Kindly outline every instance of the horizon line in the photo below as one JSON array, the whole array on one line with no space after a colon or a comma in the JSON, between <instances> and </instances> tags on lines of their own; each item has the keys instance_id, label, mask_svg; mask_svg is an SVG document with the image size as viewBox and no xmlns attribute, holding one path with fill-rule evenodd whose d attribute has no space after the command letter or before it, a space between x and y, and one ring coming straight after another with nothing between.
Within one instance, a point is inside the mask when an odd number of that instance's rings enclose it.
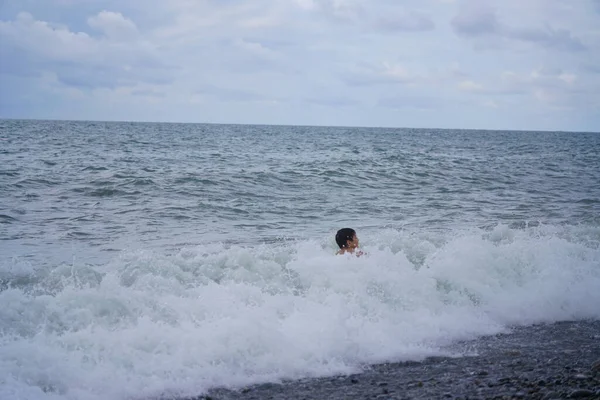
<instances>
[{"instance_id":1,"label":"horizon line","mask_svg":"<svg viewBox=\"0 0 600 400\"><path fill-rule=\"evenodd\" d=\"M0 117L0 120L17 121L61 122L82 122L105 123L121 123L144 124L168 124L191 125L207 125L240 126L259 126L282 127L297 127L320 128L348 128L371 129L392 129L405 130L409 129L422 130L471 131L505 132L544 133L589 133L598 134L600 131L562 130L545 130L536 129L532 130L520 129L476 128L451 128L431 127L389 126L334 125L292 124L254 123L250 123L202 122L153 121L145 120L109 120L81 119L39 118L34 118Z\"/></svg>"}]
</instances>

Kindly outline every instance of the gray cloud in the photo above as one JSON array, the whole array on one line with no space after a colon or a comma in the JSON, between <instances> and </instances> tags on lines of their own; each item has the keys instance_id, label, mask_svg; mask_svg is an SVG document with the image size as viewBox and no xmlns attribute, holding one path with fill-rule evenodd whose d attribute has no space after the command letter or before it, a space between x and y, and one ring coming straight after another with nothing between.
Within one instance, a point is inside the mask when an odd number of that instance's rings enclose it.
<instances>
[{"instance_id":1,"label":"gray cloud","mask_svg":"<svg viewBox=\"0 0 600 400\"><path fill-rule=\"evenodd\" d=\"M528 42L537 43L546 47L569 51L580 51L586 49L580 39L573 36L570 31L562 29L558 30L555 30L549 27L545 30L539 29L507 29L503 32L506 37Z\"/></svg>"},{"instance_id":2,"label":"gray cloud","mask_svg":"<svg viewBox=\"0 0 600 400\"><path fill-rule=\"evenodd\" d=\"M496 34L501 30L495 13L493 9L484 5L483 3L473 3L468 5L464 5L456 16L451 20L451 24L454 30L457 34L468 36L476 36L490 34Z\"/></svg>"},{"instance_id":3,"label":"gray cloud","mask_svg":"<svg viewBox=\"0 0 600 400\"><path fill-rule=\"evenodd\" d=\"M495 10L484 3L467 2L463 4L458 13L451 22L454 31L459 35L468 37L491 36L537 44L544 47L567 51L579 51L587 49L579 38L573 36L570 31L563 29L554 29L548 25L545 29L525 28L516 28L505 25L499 22Z\"/></svg>"}]
</instances>

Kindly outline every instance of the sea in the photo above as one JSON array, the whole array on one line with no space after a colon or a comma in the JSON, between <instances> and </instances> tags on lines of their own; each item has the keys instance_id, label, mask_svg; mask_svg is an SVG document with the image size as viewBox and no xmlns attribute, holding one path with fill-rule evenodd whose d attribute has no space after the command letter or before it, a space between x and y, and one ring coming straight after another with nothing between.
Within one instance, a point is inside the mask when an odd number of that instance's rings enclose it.
<instances>
[{"instance_id":1,"label":"sea","mask_svg":"<svg viewBox=\"0 0 600 400\"><path fill-rule=\"evenodd\" d=\"M0 398L42 400L150 399L195 396L217 387L238 388L249 384L352 373L375 363L416 360L449 353L451 344L534 324L600 318L600 133L152 123L0 120ZM347 226L356 230L364 256L336 255L335 232Z\"/></svg>"}]
</instances>

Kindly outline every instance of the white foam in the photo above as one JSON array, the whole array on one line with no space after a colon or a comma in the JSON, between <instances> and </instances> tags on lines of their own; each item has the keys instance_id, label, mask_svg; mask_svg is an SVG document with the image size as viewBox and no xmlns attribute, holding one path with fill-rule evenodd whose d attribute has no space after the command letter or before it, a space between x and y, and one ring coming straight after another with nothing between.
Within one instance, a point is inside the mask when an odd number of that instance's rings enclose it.
<instances>
[{"instance_id":1,"label":"white foam","mask_svg":"<svg viewBox=\"0 0 600 400\"><path fill-rule=\"evenodd\" d=\"M194 396L212 386L234 386L257 382L349 372L366 363L413 359L439 354L443 346L453 341L501 331L511 325L584 318L600 318L600 256L598 230L566 230L548 226L516 231L502 226L495 230L444 234L386 231L361 236L367 257L335 256L332 240L298 242L293 246L271 245L246 248L215 244L183 249L173 257L149 251L131 251L100 267L76 265L58 267L34 287L17 287L0 292L0 398L39 399L104 399L147 398L164 392ZM1 268L7 275L15 266Z\"/></svg>"}]
</instances>

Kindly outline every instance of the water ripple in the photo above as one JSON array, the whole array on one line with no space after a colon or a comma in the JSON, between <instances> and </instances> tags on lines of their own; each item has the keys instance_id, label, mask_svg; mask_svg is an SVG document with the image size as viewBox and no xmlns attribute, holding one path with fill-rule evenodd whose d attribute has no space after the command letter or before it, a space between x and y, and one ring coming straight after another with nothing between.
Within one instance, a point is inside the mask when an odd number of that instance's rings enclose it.
<instances>
[{"instance_id":1,"label":"water ripple","mask_svg":"<svg viewBox=\"0 0 600 400\"><path fill-rule=\"evenodd\" d=\"M598 221L600 210L600 134L344 128L66 122L56 121L0 121L3 136L0 199L0 238L18 241L24 246L74 240L113 249L121 247L114 242L133 240L187 241L220 235L232 240L273 240L274 236L329 232L342 223L370 226L400 227L413 224L441 228L454 225L485 226L501 223L518 224L528 221L577 224Z\"/></svg>"}]
</instances>

